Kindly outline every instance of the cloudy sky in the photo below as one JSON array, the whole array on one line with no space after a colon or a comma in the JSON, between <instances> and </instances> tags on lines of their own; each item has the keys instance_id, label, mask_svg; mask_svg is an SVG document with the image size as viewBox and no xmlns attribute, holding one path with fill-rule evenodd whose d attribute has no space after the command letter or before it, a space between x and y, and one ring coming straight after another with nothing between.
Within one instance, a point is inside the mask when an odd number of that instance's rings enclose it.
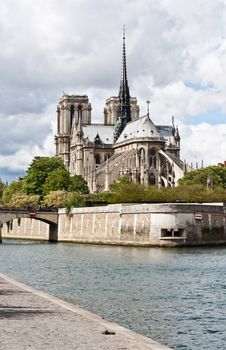
<instances>
[{"instance_id":1,"label":"cloudy sky","mask_svg":"<svg viewBox=\"0 0 226 350\"><path fill-rule=\"evenodd\" d=\"M145 100L151 100L151 118L157 124L169 124L173 115L181 133L182 141L181 158L194 163L204 161L204 165L215 164L226 160L226 0L52 0L0 0L0 40L1 44L0 59L0 177L5 181L23 175L28 165L35 155L53 155L55 151L54 140L56 125L56 106L61 93L88 94L93 107L92 114L93 121L102 122L104 102L107 98L118 93L120 74L122 37L122 25L126 24L128 73L131 96L137 96L142 115L146 110Z\"/></svg>"}]
</instances>

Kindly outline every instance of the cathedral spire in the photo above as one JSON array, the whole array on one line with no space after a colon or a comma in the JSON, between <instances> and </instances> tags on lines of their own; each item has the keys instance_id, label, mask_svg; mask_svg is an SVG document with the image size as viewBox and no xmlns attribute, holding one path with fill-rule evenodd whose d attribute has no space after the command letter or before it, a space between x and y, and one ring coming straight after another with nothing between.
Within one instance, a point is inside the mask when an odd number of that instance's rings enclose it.
<instances>
[{"instance_id":1,"label":"cathedral spire","mask_svg":"<svg viewBox=\"0 0 226 350\"><path fill-rule=\"evenodd\" d=\"M130 96L128 83L127 76L127 70L126 57L126 53L125 34L125 24L123 27L123 41L122 58L121 77L120 84L119 97L121 101L119 101L125 105L128 101L129 103Z\"/></svg>"},{"instance_id":2,"label":"cathedral spire","mask_svg":"<svg viewBox=\"0 0 226 350\"><path fill-rule=\"evenodd\" d=\"M130 97L130 95L127 77L127 73L126 54L125 33L125 24L123 27L123 43L122 56L121 77L120 81L119 98L118 117L116 121L116 125L115 136L114 138L116 142L116 140L123 130L127 123L131 121Z\"/></svg>"}]
</instances>

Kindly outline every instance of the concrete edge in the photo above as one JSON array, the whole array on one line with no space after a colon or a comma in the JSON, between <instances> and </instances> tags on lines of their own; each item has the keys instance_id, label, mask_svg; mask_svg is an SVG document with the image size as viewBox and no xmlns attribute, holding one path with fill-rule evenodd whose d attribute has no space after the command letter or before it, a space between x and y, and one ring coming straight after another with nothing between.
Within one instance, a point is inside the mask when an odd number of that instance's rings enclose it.
<instances>
[{"instance_id":1,"label":"concrete edge","mask_svg":"<svg viewBox=\"0 0 226 350\"><path fill-rule=\"evenodd\" d=\"M15 280L8 276L4 274L0 273L0 277L4 280L24 290L34 294L55 304L61 307L79 315L89 320L97 323L104 327L113 331L121 334L136 342L143 344L148 347L152 350L171 350L171 348L160 344L150 338L144 336L138 333L132 331L113 322L105 320L100 316L91 312L81 308L77 305L63 300L38 290L23 283Z\"/></svg>"}]
</instances>

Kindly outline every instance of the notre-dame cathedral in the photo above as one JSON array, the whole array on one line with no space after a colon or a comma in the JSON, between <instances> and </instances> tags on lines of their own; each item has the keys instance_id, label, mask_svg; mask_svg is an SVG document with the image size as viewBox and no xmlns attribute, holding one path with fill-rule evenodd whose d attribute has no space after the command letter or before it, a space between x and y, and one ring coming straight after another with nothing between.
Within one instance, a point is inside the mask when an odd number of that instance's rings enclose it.
<instances>
[{"instance_id":1,"label":"notre-dame cathedral","mask_svg":"<svg viewBox=\"0 0 226 350\"><path fill-rule=\"evenodd\" d=\"M175 186L184 173L184 164L180 159L180 138L178 128L174 126L174 121L172 117L172 125L154 125L149 114L149 101L146 115L140 117L136 98L130 96L127 74L125 38L125 32L123 38L123 50L122 69L119 92L118 96L108 97L104 111L104 124L91 124L91 103L86 95L62 95L57 108L57 119L56 152L63 160L66 168L70 171L71 175L82 175L87 182L91 192L108 190L110 183L122 176L126 176L132 181L143 184L161 187Z\"/></svg>"}]
</instances>

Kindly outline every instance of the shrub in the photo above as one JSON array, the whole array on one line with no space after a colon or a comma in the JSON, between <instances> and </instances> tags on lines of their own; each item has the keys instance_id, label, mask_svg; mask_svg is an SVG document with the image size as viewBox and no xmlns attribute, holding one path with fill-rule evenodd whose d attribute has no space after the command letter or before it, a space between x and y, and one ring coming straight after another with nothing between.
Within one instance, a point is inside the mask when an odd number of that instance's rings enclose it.
<instances>
[{"instance_id":1,"label":"shrub","mask_svg":"<svg viewBox=\"0 0 226 350\"><path fill-rule=\"evenodd\" d=\"M13 194L11 199L9 203L8 204L9 206L17 208L38 208L39 206L39 196L37 195L28 195L21 193L15 193L17 194Z\"/></svg>"}]
</instances>

